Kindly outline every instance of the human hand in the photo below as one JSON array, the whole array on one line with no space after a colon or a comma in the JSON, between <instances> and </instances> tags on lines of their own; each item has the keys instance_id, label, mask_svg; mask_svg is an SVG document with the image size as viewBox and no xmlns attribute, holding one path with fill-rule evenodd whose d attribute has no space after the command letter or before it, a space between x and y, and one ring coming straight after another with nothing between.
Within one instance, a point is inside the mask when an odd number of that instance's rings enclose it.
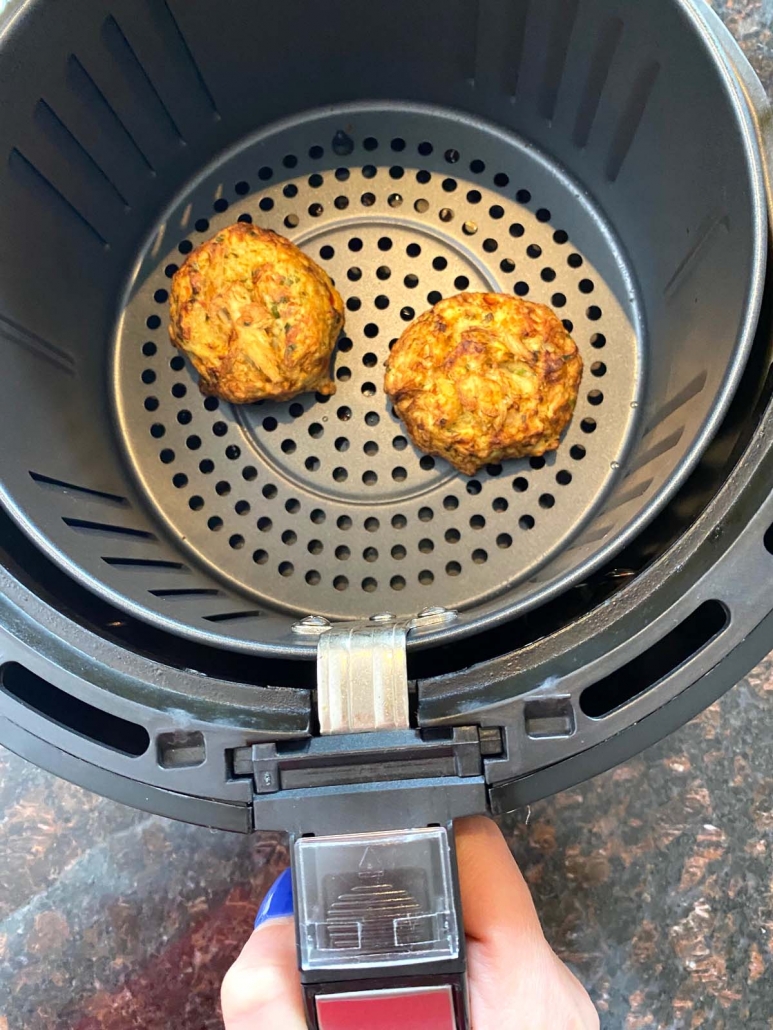
<instances>
[{"instance_id":1,"label":"human hand","mask_svg":"<svg viewBox=\"0 0 773 1030\"><path fill-rule=\"evenodd\" d=\"M471 1015L473 1030L598 1030L599 1020L587 992L547 944L528 888L496 824L485 817L461 819L454 825L467 952ZM257 927L223 981L221 996L226 1030L253 1030L257 1027L306 1030L287 880L279 888L279 917L274 919L270 908L267 919Z\"/></svg>"}]
</instances>

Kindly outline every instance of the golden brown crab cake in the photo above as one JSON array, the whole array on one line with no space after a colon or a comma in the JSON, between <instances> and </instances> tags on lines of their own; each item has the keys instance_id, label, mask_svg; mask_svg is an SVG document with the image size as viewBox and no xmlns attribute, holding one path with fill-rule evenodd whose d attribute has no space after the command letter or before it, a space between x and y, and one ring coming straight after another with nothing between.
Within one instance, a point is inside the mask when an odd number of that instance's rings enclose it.
<instances>
[{"instance_id":1,"label":"golden brown crab cake","mask_svg":"<svg viewBox=\"0 0 773 1030\"><path fill-rule=\"evenodd\" d=\"M330 374L332 353L344 322L344 305L329 276L292 242L270 230L240 222L222 230L192 252L173 278L170 297L170 340L188 356L199 374L201 391L234 403L249 403L264 399L285 400L312 390L330 396L336 389Z\"/></svg>"},{"instance_id":2,"label":"golden brown crab cake","mask_svg":"<svg viewBox=\"0 0 773 1030\"><path fill-rule=\"evenodd\" d=\"M546 306L503 294L465 293L442 300L407 327L386 361L385 389L414 444L422 450L445 459L462 472L471 476L482 466L512 458L539 456L557 447L575 409L583 366L576 344L554 312Z\"/></svg>"}]
</instances>

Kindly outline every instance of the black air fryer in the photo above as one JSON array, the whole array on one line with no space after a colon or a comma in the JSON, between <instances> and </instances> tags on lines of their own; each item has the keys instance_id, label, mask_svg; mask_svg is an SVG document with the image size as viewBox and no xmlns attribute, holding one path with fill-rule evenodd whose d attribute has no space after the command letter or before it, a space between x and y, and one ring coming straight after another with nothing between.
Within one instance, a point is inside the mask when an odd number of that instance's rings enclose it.
<instances>
[{"instance_id":1,"label":"black air fryer","mask_svg":"<svg viewBox=\"0 0 773 1030\"><path fill-rule=\"evenodd\" d=\"M0 395L5 444L0 457L0 740L14 751L88 788L163 815L230 830L285 829L293 835L300 959L312 1021L333 1028L349 993L398 1005L420 996L436 1026L464 1025L463 952L450 821L464 813L508 811L605 769L652 743L714 700L773 646L773 424L768 253L770 114L761 86L715 15L700 0L425 0L421 3L289 0L279 11L242 0L19 0L6 11L0 32L2 91L0 190ZM575 417L557 452L464 476L411 446L383 391L383 360L409 321L440 299L465 290L509 293L551 305L579 344L586 370ZM190 366L168 341L168 288L186 253L237 219L273 229L296 242L333 277L349 308L335 358L336 394L236 407L200 395Z\"/></svg>"}]
</instances>

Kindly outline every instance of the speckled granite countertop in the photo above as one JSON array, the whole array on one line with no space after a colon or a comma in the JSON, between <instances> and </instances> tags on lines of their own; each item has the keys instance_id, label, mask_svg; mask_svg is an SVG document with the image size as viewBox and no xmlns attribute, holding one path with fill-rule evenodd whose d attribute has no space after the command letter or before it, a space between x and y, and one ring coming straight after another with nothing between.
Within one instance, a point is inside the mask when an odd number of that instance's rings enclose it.
<instances>
[{"instance_id":1,"label":"speckled granite countertop","mask_svg":"<svg viewBox=\"0 0 773 1030\"><path fill-rule=\"evenodd\" d=\"M634 760L586 784L512 816L503 824L533 891L550 941L589 987L606 1028L690 1030L772 1030L773 1017L773 655L722 700L676 734ZM204 1030L221 1027L217 1001L220 979L250 930L261 895L287 861L280 835L243 838L148 816L82 791L0 750L0 1030ZM714 5L743 46L768 89L773 91L773 0L714 0Z\"/></svg>"}]
</instances>

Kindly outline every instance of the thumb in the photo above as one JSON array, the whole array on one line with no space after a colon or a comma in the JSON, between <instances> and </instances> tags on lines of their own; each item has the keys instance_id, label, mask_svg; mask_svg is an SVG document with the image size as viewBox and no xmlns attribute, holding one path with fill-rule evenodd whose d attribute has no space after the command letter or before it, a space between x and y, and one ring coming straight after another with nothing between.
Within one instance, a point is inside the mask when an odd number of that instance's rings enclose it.
<instances>
[{"instance_id":1,"label":"thumb","mask_svg":"<svg viewBox=\"0 0 773 1030\"><path fill-rule=\"evenodd\" d=\"M292 917L271 918L269 911L268 918L255 929L236 961L227 972L221 988L221 1001L225 1030L253 1030L257 1027L276 1028L283 1030L307 1030L297 961L294 923ZM289 870L282 875L289 880ZM272 892L280 885L278 880Z\"/></svg>"}]
</instances>

